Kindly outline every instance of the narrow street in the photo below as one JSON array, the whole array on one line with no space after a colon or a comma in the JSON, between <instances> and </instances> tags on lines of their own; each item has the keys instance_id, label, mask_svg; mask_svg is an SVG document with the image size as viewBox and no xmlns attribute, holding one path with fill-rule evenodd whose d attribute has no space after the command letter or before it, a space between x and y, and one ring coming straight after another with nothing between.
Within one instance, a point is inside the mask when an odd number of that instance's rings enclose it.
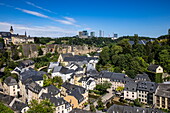
<instances>
[{"instance_id":1,"label":"narrow street","mask_svg":"<svg viewBox=\"0 0 170 113\"><path fill-rule=\"evenodd\" d=\"M110 87L107 91L109 92L107 93L103 96L100 98L102 98L102 102L105 102L113 96L113 92L111 88ZM90 105L88 105L83 109L86 110L90 110ZM96 107L97 105L97 101L99 100L97 100L92 104ZM105 113L101 111L98 111L96 108L96 113Z\"/></svg>"}]
</instances>

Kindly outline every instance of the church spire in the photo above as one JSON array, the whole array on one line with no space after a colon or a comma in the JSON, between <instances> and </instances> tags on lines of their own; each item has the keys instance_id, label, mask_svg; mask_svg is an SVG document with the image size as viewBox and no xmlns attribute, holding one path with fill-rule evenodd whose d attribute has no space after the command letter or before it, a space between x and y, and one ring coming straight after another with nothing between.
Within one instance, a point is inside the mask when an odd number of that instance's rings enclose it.
<instances>
[{"instance_id":1,"label":"church spire","mask_svg":"<svg viewBox=\"0 0 170 113\"><path fill-rule=\"evenodd\" d=\"M13 34L13 30L14 31L12 26L11 25L10 32L12 34Z\"/></svg>"},{"instance_id":2,"label":"church spire","mask_svg":"<svg viewBox=\"0 0 170 113\"><path fill-rule=\"evenodd\" d=\"M25 30L25 35L27 38L27 34Z\"/></svg>"}]
</instances>

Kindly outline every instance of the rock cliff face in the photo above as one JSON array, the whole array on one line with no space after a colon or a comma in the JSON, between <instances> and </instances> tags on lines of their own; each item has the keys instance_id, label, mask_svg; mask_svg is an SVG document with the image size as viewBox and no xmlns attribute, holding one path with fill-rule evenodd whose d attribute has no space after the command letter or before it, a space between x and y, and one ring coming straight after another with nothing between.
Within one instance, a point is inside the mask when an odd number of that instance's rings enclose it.
<instances>
[{"instance_id":1,"label":"rock cliff face","mask_svg":"<svg viewBox=\"0 0 170 113\"><path fill-rule=\"evenodd\" d=\"M24 57L31 58L39 56L38 55L38 49L36 44L24 44L22 45L23 53Z\"/></svg>"},{"instance_id":2,"label":"rock cliff face","mask_svg":"<svg viewBox=\"0 0 170 113\"><path fill-rule=\"evenodd\" d=\"M65 45L61 45L53 44L47 45L31 44L22 44L21 46L22 50L21 51L23 52L19 52L19 56L21 56L21 54L22 54L24 58L34 58L39 56L39 49L41 49L43 53L43 55L47 54L48 53L53 53L58 52L59 54L62 53L73 53L75 55L81 55L93 52L95 52L100 48L94 47L90 47L85 45L81 46Z\"/></svg>"},{"instance_id":3,"label":"rock cliff face","mask_svg":"<svg viewBox=\"0 0 170 113\"><path fill-rule=\"evenodd\" d=\"M57 52L60 53L74 53L76 55L81 55L93 52L95 52L100 48L94 47L90 47L85 45L83 46L77 46L63 45L57 45Z\"/></svg>"}]
</instances>

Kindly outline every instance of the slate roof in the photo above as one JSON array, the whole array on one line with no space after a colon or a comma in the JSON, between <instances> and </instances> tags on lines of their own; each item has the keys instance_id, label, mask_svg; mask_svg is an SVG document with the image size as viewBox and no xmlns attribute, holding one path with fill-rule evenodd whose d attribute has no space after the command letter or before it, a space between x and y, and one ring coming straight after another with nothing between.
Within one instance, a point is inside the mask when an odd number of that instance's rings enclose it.
<instances>
[{"instance_id":1,"label":"slate roof","mask_svg":"<svg viewBox=\"0 0 170 113\"><path fill-rule=\"evenodd\" d=\"M148 70L152 72L156 72L156 69L160 66L158 65L151 64L148 68Z\"/></svg>"},{"instance_id":2,"label":"slate roof","mask_svg":"<svg viewBox=\"0 0 170 113\"><path fill-rule=\"evenodd\" d=\"M67 53L65 54L61 54L62 58L64 59L66 57L72 57L74 55L71 53Z\"/></svg>"},{"instance_id":3,"label":"slate roof","mask_svg":"<svg viewBox=\"0 0 170 113\"><path fill-rule=\"evenodd\" d=\"M0 32L0 35L4 38L11 38L11 33L9 32Z\"/></svg>"},{"instance_id":4,"label":"slate roof","mask_svg":"<svg viewBox=\"0 0 170 113\"><path fill-rule=\"evenodd\" d=\"M59 62L50 62L50 64L48 68L51 69L52 69L56 66L59 66Z\"/></svg>"},{"instance_id":5,"label":"slate roof","mask_svg":"<svg viewBox=\"0 0 170 113\"><path fill-rule=\"evenodd\" d=\"M65 82L62 86L63 87L66 89L66 93L69 95L71 95L75 97L78 101L78 103L81 103L84 99L83 95L81 94L84 94L86 91L86 89L80 86L79 86Z\"/></svg>"},{"instance_id":6,"label":"slate roof","mask_svg":"<svg viewBox=\"0 0 170 113\"><path fill-rule=\"evenodd\" d=\"M73 109L73 110L68 113L96 113L94 112L89 111L76 108Z\"/></svg>"},{"instance_id":7,"label":"slate roof","mask_svg":"<svg viewBox=\"0 0 170 113\"><path fill-rule=\"evenodd\" d=\"M48 73L41 71L36 71L32 69L28 69L30 70L25 71L19 75L19 79L23 82L28 79L30 78L34 81L38 81L43 80L43 75Z\"/></svg>"},{"instance_id":8,"label":"slate roof","mask_svg":"<svg viewBox=\"0 0 170 113\"><path fill-rule=\"evenodd\" d=\"M145 81L139 81L137 86L137 90L146 91L150 93L154 93L156 91L157 85L155 82Z\"/></svg>"},{"instance_id":9,"label":"slate roof","mask_svg":"<svg viewBox=\"0 0 170 113\"><path fill-rule=\"evenodd\" d=\"M76 72L72 69L69 69L65 67L61 66L56 66L55 68L54 66L53 73L58 72L62 73L63 74L67 74Z\"/></svg>"},{"instance_id":10,"label":"slate roof","mask_svg":"<svg viewBox=\"0 0 170 113\"><path fill-rule=\"evenodd\" d=\"M98 76L99 74L100 73L96 70L90 70L86 72L88 75L93 76Z\"/></svg>"},{"instance_id":11,"label":"slate roof","mask_svg":"<svg viewBox=\"0 0 170 113\"><path fill-rule=\"evenodd\" d=\"M75 89L79 91L77 92L81 92L79 93L84 94L86 90L86 89L80 86L79 86L72 84L71 84L67 82L66 82L62 84L62 88L63 87L68 90L67 92L71 91Z\"/></svg>"},{"instance_id":12,"label":"slate roof","mask_svg":"<svg viewBox=\"0 0 170 113\"><path fill-rule=\"evenodd\" d=\"M21 69L18 67L17 67L12 71L15 71L19 73L20 74L21 73Z\"/></svg>"},{"instance_id":13,"label":"slate roof","mask_svg":"<svg viewBox=\"0 0 170 113\"><path fill-rule=\"evenodd\" d=\"M107 112L108 113L165 113L157 109L146 108L138 107L133 106L135 107L127 106L126 106L118 105L115 104L109 108Z\"/></svg>"},{"instance_id":14,"label":"slate roof","mask_svg":"<svg viewBox=\"0 0 170 113\"><path fill-rule=\"evenodd\" d=\"M55 66L53 70L53 73L58 72L61 70L62 66Z\"/></svg>"},{"instance_id":15,"label":"slate roof","mask_svg":"<svg viewBox=\"0 0 170 113\"><path fill-rule=\"evenodd\" d=\"M127 91L136 92L137 88L137 83L133 81L129 82L128 81L125 85L125 86L124 90Z\"/></svg>"},{"instance_id":16,"label":"slate roof","mask_svg":"<svg viewBox=\"0 0 170 113\"><path fill-rule=\"evenodd\" d=\"M51 103L53 103L56 107L61 105L65 104L65 109L69 108L70 107L71 107L70 103L67 102L67 101L60 97L58 98L54 97L50 97L49 99Z\"/></svg>"},{"instance_id":17,"label":"slate roof","mask_svg":"<svg viewBox=\"0 0 170 113\"><path fill-rule=\"evenodd\" d=\"M14 78L10 76L8 77L4 80L4 83L8 85L9 86L17 85L17 82L15 78L14 80Z\"/></svg>"},{"instance_id":18,"label":"slate roof","mask_svg":"<svg viewBox=\"0 0 170 113\"><path fill-rule=\"evenodd\" d=\"M137 74L137 77L136 75L135 80L144 81L151 81L149 77L146 73L142 73L144 74Z\"/></svg>"},{"instance_id":19,"label":"slate roof","mask_svg":"<svg viewBox=\"0 0 170 113\"><path fill-rule=\"evenodd\" d=\"M46 87L47 89L48 94L52 95L56 95L61 92L60 91L57 87L53 86L55 85L51 85Z\"/></svg>"},{"instance_id":20,"label":"slate roof","mask_svg":"<svg viewBox=\"0 0 170 113\"><path fill-rule=\"evenodd\" d=\"M145 44L149 41L144 40L140 40L139 39L138 44L147 45ZM128 41L132 46L134 43L134 41Z\"/></svg>"},{"instance_id":21,"label":"slate roof","mask_svg":"<svg viewBox=\"0 0 170 113\"><path fill-rule=\"evenodd\" d=\"M11 96L0 93L0 98L1 102L5 103L5 104L9 105L14 98L15 97Z\"/></svg>"},{"instance_id":22,"label":"slate roof","mask_svg":"<svg viewBox=\"0 0 170 113\"><path fill-rule=\"evenodd\" d=\"M77 82L87 81L90 77L83 77Z\"/></svg>"},{"instance_id":23,"label":"slate roof","mask_svg":"<svg viewBox=\"0 0 170 113\"><path fill-rule=\"evenodd\" d=\"M45 100L43 99L48 99L53 96L50 95L52 94L46 93L42 93L40 97L38 98Z\"/></svg>"},{"instance_id":24,"label":"slate roof","mask_svg":"<svg viewBox=\"0 0 170 113\"><path fill-rule=\"evenodd\" d=\"M20 113L22 109L26 107L28 107L28 105L23 103L19 101L15 101L12 106L11 106L14 111L19 111Z\"/></svg>"},{"instance_id":25,"label":"slate roof","mask_svg":"<svg viewBox=\"0 0 170 113\"><path fill-rule=\"evenodd\" d=\"M159 84L157 89L155 93L156 96L165 97L170 98L170 84L164 84L166 83L162 84Z\"/></svg>"},{"instance_id":26,"label":"slate roof","mask_svg":"<svg viewBox=\"0 0 170 113\"><path fill-rule=\"evenodd\" d=\"M65 74L73 73L76 72L72 69L69 69L64 67L62 67L60 71L60 73Z\"/></svg>"},{"instance_id":27,"label":"slate roof","mask_svg":"<svg viewBox=\"0 0 170 113\"><path fill-rule=\"evenodd\" d=\"M84 100L84 96L82 95L78 89L75 89L71 91L67 94L70 95L71 95L75 97L78 101L78 103L80 103Z\"/></svg>"},{"instance_id":28,"label":"slate roof","mask_svg":"<svg viewBox=\"0 0 170 113\"><path fill-rule=\"evenodd\" d=\"M38 94L42 89L42 87L40 87L37 83L33 82L31 82L31 83L27 85L27 88L33 92Z\"/></svg>"},{"instance_id":29,"label":"slate roof","mask_svg":"<svg viewBox=\"0 0 170 113\"><path fill-rule=\"evenodd\" d=\"M20 67L24 68L34 64L35 62L32 60L23 60L25 61L21 61L19 65L19 67Z\"/></svg>"},{"instance_id":30,"label":"slate roof","mask_svg":"<svg viewBox=\"0 0 170 113\"><path fill-rule=\"evenodd\" d=\"M87 85L89 85L95 80L89 80L87 83Z\"/></svg>"},{"instance_id":31,"label":"slate roof","mask_svg":"<svg viewBox=\"0 0 170 113\"><path fill-rule=\"evenodd\" d=\"M132 79L127 76L126 75L126 74L121 73L117 73L105 71L101 71L98 77L103 78L107 78L111 80L111 81L115 81L119 82L117 81L122 82L128 82L132 80Z\"/></svg>"}]
</instances>

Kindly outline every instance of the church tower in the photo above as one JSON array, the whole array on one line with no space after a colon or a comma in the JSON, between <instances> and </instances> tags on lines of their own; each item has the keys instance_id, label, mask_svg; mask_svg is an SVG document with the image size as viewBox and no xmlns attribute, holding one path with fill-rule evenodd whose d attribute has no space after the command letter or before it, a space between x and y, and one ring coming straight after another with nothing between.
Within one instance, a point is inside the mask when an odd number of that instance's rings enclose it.
<instances>
[{"instance_id":1,"label":"church tower","mask_svg":"<svg viewBox=\"0 0 170 113\"><path fill-rule=\"evenodd\" d=\"M11 25L10 32L12 35L14 31L12 26Z\"/></svg>"},{"instance_id":2,"label":"church tower","mask_svg":"<svg viewBox=\"0 0 170 113\"><path fill-rule=\"evenodd\" d=\"M25 30L25 37L27 37L27 34Z\"/></svg>"}]
</instances>

